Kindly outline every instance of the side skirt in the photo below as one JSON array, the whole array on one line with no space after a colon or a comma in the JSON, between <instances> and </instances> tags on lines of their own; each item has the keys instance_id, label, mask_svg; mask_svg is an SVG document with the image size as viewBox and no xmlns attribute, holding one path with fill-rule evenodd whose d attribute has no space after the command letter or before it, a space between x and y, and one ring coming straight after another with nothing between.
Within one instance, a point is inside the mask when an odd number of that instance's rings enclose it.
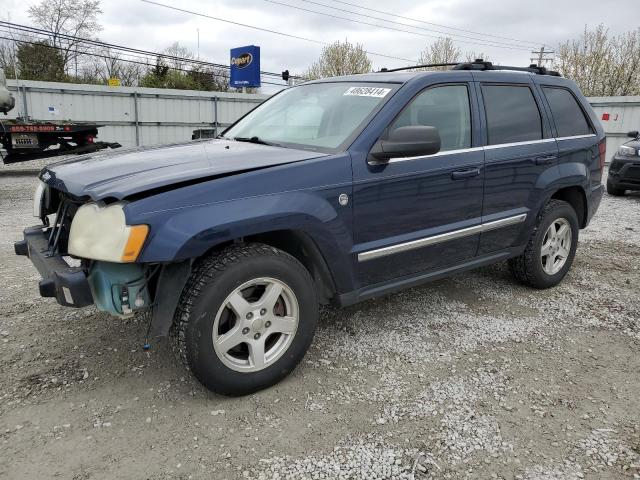
<instances>
[{"instance_id":1,"label":"side skirt","mask_svg":"<svg viewBox=\"0 0 640 480\"><path fill-rule=\"evenodd\" d=\"M341 294L336 297L339 306L344 307L348 306L376 297L419 285L473 269L503 261L521 254L526 245L523 245L480 257L475 258L467 262L440 270L429 272L421 272L408 276L393 279L389 281L367 286L354 291Z\"/></svg>"}]
</instances>

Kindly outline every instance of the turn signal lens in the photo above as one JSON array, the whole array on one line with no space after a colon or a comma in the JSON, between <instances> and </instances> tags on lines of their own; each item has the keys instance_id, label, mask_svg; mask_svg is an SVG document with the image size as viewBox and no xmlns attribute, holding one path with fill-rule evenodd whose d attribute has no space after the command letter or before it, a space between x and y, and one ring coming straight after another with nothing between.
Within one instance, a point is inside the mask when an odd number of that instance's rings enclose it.
<instances>
[{"instance_id":1,"label":"turn signal lens","mask_svg":"<svg viewBox=\"0 0 640 480\"><path fill-rule=\"evenodd\" d=\"M603 170L606 160L606 140L604 140L600 142L599 147L599 151L600 159L599 157L600 163L600 169Z\"/></svg>"},{"instance_id":2,"label":"turn signal lens","mask_svg":"<svg viewBox=\"0 0 640 480\"><path fill-rule=\"evenodd\" d=\"M150 228L146 225L129 226L130 231L129 236L122 255L121 262L133 262L137 259L147 237Z\"/></svg>"}]
</instances>

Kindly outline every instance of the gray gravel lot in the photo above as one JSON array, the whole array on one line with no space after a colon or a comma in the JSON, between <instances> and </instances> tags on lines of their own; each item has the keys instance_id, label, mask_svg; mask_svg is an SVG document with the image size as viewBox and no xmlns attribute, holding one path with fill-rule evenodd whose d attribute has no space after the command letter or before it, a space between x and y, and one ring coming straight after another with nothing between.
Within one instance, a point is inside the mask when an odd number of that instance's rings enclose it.
<instances>
[{"instance_id":1,"label":"gray gravel lot","mask_svg":"<svg viewBox=\"0 0 640 480\"><path fill-rule=\"evenodd\" d=\"M0 182L0 265L4 286L0 294L0 478L147 479L268 479L347 478L389 479L466 478L579 479L640 478L640 193L620 198L605 197L593 224L582 233L574 268L561 286L542 292L516 285L503 263L341 310L325 309L313 347L299 368L282 383L266 391L243 398L223 398L207 391L178 364L167 341L154 342L150 351L141 350L146 326L139 320L115 320L91 309L67 310L37 295L37 273L26 258L13 256L12 243L29 222L34 178L2 176Z\"/></svg>"}]
</instances>

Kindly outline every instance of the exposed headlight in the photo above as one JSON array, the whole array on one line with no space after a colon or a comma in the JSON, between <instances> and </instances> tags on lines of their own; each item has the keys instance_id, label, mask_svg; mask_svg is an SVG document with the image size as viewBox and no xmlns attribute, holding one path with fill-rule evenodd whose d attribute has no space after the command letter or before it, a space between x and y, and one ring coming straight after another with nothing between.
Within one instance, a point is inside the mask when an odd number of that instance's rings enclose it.
<instances>
[{"instance_id":1,"label":"exposed headlight","mask_svg":"<svg viewBox=\"0 0 640 480\"><path fill-rule=\"evenodd\" d=\"M138 257L148 234L149 229L147 225L127 226L122 201L106 206L100 203L89 203L80 207L73 218L69 235L68 250L71 255L89 259L120 263L134 262Z\"/></svg>"},{"instance_id":2,"label":"exposed headlight","mask_svg":"<svg viewBox=\"0 0 640 480\"><path fill-rule=\"evenodd\" d=\"M635 148L623 145L621 146L620 146L618 150L618 154L624 156L635 156L637 155L637 151Z\"/></svg>"},{"instance_id":3,"label":"exposed headlight","mask_svg":"<svg viewBox=\"0 0 640 480\"><path fill-rule=\"evenodd\" d=\"M44 194L47 187L45 183L39 181L38 185L35 191L33 205L33 215L37 218L41 218L42 204Z\"/></svg>"}]
</instances>

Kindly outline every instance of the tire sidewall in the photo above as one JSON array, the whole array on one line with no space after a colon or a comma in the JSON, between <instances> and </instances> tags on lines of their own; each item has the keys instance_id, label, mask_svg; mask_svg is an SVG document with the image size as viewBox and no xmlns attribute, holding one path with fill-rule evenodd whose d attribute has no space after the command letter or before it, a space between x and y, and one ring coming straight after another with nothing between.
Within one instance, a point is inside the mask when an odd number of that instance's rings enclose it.
<instances>
[{"instance_id":1,"label":"tire sidewall","mask_svg":"<svg viewBox=\"0 0 640 480\"><path fill-rule=\"evenodd\" d=\"M541 288L546 288L554 286L561 282L568 272L572 265L575 255L578 243L579 227L577 216L574 210L569 204L563 203L546 212L540 220L537 229L533 247L532 269L537 282ZM541 256L541 250L545 235L550 225L557 220L562 218L566 219L569 223L572 235L570 250L567 260L561 269L555 275L550 275L545 272L542 265Z\"/></svg>"},{"instance_id":2,"label":"tire sidewall","mask_svg":"<svg viewBox=\"0 0 640 480\"><path fill-rule=\"evenodd\" d=\"M198 297L194 300L185 334L186 356L193 372L200 381L211 390L230 395L240 395L259 390L275 383L290 373L304 356L313 338L317 323L318 311L316 293L310 276L301 264L291 257L287 258L281 255L253 256L233 263L214 278L205 282ZM212 335L214 320L221 305L230 293L244 283L259 277L272 277L288 285L294 293L298 302L299 312L299 323L292 342L286 352L273 364L262 370L255 372L238 372L227 367L219 358L213 347Z\"/></svg>"}]
</instances>

